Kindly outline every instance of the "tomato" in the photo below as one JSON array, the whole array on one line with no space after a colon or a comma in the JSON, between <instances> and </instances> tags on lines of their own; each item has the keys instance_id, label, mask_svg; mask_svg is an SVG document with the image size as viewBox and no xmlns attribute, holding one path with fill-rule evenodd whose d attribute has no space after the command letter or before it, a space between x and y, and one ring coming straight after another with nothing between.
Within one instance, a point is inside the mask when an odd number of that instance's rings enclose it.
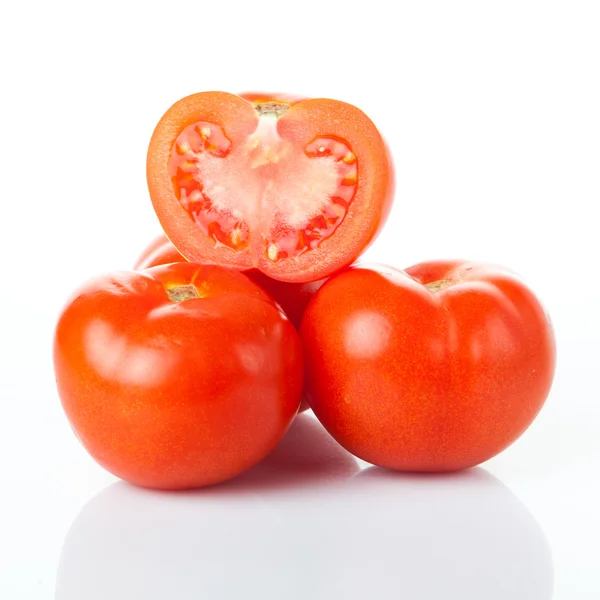
<instances>
[{"instance_id":1,"label":"tomato","mask_svg":"<svg viewBox=\"0 0 600 600\"><path fill-rule=\"evenodd\" d=\"M118 477L142 486L166 489L194 488L227 480L257 463L277 445L298 411L302 389L302 352L298 334L272 299L258 286L238 272L218 266L182 262L137 272L125 271L92 280L75 293L59 318L54 341L54 362L59 395L73 429L94 460Z\"/></svg>"},{"instance_id":2,"label":"tomato","mask_svg":"<svg viewBox=\"0 0 600 600\"><path fill-rule=\"evenodd\" d=\"M186 260L177 250L167 238L163 235L159 235L149 244L134 264L133 270L144 270L153 267L178 262L183 262ZM202 264L206 264L205 260Z\"/></svg>"},{"instance_id":3,"label":"tomato","mask_svg":"<svg viewBox=\"0 0 600 600\"><path fill-rule=\"evenodd\" d=\"M301 327L306 372L305 393L316 415L337 441L358 457L380 466L407 471L445 471L462 469L481 463L505 449L523 433L538 414L550 390L555 367L555 342L549 318L535 296L518 277L502 267L456 261L423 263L404 271L387 268L351 268L327 281L308 304Z\"/></svg>"},{"instance_id":4,"label":"tomato","mask_svg":"<svg viewBox=\"0 0 600 600\"><path fill-rule=\"evenodd\" d=\"M295 328L299 329L303 313L310 299L326 280L324 279L314 282L300 283L284 282L272 279L256 269L249 269L243 273L270 294L281 307ZM134 267L137 270L175 262L186 261L182 256L165 236L161 235L156 238L144 251L137 261ZM307 401L303 397L299 412L303 412L309 408Z\"/></svg>"},{"instance_id":5,"label":"tomato","mask_svg":"<svg viewBox=\"0 0 600 600\"><path fill-rule=\"evenodd\" d=\"M326 99L300 100L280 95L248 94L244 97L222 92L202 92L179 100L161 118L150 141L147 159L147 179L152 202L165 233L182 255L194 262L209 261L243 270L254 267L274 279L293 282L317 281L352 263L375 238L389 212L393 187L392 169L385 143L372 121L359 109L347 103Z\"/></svg>"},{"instance_id":6,"label":"tomato","mask_svg":"<svg viewBox=\"0 0 600 600\"><path fill-rule=\"evenodd\" d=\"M300 328L302 317L307 305L312 297L321 286L325 283L326 279L310 282L300 283L284 282L273 279L261 272L255 269L244 272L250 279L259 285L268 293L269 293L282 308L292 324L298 329Z\"/></svg>"}]
</instances>

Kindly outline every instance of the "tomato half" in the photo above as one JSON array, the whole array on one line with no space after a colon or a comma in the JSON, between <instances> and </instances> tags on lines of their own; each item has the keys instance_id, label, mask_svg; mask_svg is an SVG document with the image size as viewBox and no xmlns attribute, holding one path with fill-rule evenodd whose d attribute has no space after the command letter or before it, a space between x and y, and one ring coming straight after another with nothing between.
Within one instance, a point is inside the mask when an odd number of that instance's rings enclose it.
<instances>
[{"instance_id":1,"label":"tomato half","mask_svg":"<svg viewBox=\"0 0 600 600\"><path fill-rule=\"evenodd\" d=\"M487 460L514 442L534 420L549 393L555 368L555 342L549 318L535 296L518 277L502 267L457 261L424 263L403 271L387 268L352 268L328 280L312 299L304 315L301 330L306 368L305 393L316 415L336 440L357 456L378 466L411 471L446 471L466 468Z\"/></svg>"},{"instance_id":2,"label":"tomato half","mask_svg":"<svg viewBox=\"0 0 600 600\"><path fill-rule=\"evenodd\" d=\"M76 292L64 310L57 325L54 346L54 363L59 394L67 416L76 434L95 460L118 477L142 486L169 489L190 488L217 483L237 475L260 461L276 446L298 411L302 389L302 359L299 335L271 298L262 289L240 273L222 267L181 262L140 272L126 271L94 279Z\"/></svg>"},{"instance_id":3,"label":"tomato half","mask_svg":"<svg viewBox=\"0 0 600 600\"><path fill-rule=\"evenodd\" d=\"M326 99L299 100L280 95L248 94L244 97L222 92L201 92L177 101L160 120L150 141L147 160L147 178L151 198L162 227L179 252L189 260L199 262L206 260L243 270L254 267L272 278L284 281L303 282L319 280L352 263L373 240L386 219L391 204L393 177L385 143L372 121L359 109L347 103Z\"/></svg>"}]
</instances>

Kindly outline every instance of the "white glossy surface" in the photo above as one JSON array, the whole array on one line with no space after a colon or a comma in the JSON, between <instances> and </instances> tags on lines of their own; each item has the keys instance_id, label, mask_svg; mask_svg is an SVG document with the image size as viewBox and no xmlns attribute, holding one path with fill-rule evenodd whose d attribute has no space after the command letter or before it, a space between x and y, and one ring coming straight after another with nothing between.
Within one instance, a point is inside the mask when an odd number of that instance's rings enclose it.
<instances>
[{"instance_id":1,"label":"white glossy surface","mask_svg":"<svg viewBox=\"0 0 600 600\"><path fill-rule=\"evenodd\" d=\"M600 599L600 394L597 387L600 358L600 278L597 274L600 146L600 5L595 1L547 2L527 0L345 3L306 0L259 8L252 2L103 3L57 2L0 2L0 254L1 258L0 334L0 600L304 599L405 598L412 600L589 600ZM354 463L307 417L302 417L281 449L262 466L225 486L184 495L154 494L119 484L90 460L68 428L56 394L51 363L51 335L59 307L79 281L105 270L128 268L158 229L147 195L144 170L146 146L156 121L175 99L202 89L275 90L347 100L362 108L384 132L397 165L398 198L387 226L366 259L405 267L424 259L461 257L497 262L520 272L547 305L557 330L559 360L554 389L538 420L516 444L478 469L444 478L395 475Z\"/></svg>"},{"instance_id":2,"label":"white glossy surface","mask_svg":"<svg viewBox=\"0 0 600 600\"><path fill-rule=\"evenodd\" d=\"M177 496L147 493L121 483L113 484L89 502L72 525L60 557L56 589L56 600L127 598L163 599L177 590L177 598L349 598L438 598L491 599L540 600L550 598L553 585L553 564L549 545L539 524L512 492L486 471L478 469L455 476L434 479L393 474L372 467L351 476L352 458L297 465L295 455L307 443L318 449L327 442L327 436L311 418L302 416L296 426L303 434L273 471L260 472L222 488ZM280 470L290 461L302 480L278 489Z\"/></svg>"}]
</instances>

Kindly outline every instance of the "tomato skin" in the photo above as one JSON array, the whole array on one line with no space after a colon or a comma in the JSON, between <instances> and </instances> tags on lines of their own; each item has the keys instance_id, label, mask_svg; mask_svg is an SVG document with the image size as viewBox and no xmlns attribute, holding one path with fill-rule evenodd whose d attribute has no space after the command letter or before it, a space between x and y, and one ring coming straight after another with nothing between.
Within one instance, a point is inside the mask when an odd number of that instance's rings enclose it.
<instances>
[{"instance_id":1,"label":"tomato skin","mask_svg":"<svg viewBox=\"0 0 600 600\"><path fill-rule=\"evenodd\" d=\"M284 282L273 279L256 269L251 269L244 274L257 284L275 299L275 300L282 308L292 324L299 330L304 312L311 298L326 281L326 279L319 280L314 282L298 283Z\"/></svg>"},{"instance_id":2,"label":"tomato skin","mask_svg":"<svg viewBox=\"0 0 600 600\"><path fill-rule=\"evenodd\" d=\"M157 266L170 264L176 262L185 262L186 260L176 249L166 236L160 234L147 246L134 264L133 269L137 271L143 270Z\"/></svg>"},{"instance_id":3,"label":"tomato skin","mask_svg":"<svg viewBox=\"0 0 600 600\"><path fill-rule=\"evenodd\" d=\"M389 215L395 191L394 171L388 146L374 124L362 111L348 103L322 98L311 99L283 94L247 93L237 95L224 92L200 92L181 99L171 106L158 122L149 144L146 169L148 188L153 205L162 227L177 249L186 259L196 262L208 261L242 270L255 268L276 280L299 283L318 281L353 263L377 237ZM266 102L286 102L292 107L278 120L277 129L281 136L307 143L323 135L347 141L357 157L359 172L357 192L349 206L347 215L330 238L323 240L317 247L298 256L274 262L257 246L233 252L201 231L181 205L175 194L169 164L169 157L178 135L188 126L206 121L223 128L234 147L240 146L256 130L255 104Z\"/></svg>"},{"instance_id":4,"label":"tomato skin","mask_svg":"<svg viewBox=\"0 0 600 600\"><path fill-rule=\"evenodd\" d=\"M340 444L360 458L382 467L411 471L450 471L472 467L494 456L514 442L534 420L549 394L555 369L555 340L549 318L534 295L518 277L502 267L459 261L421 263L404 272L386 267L354 267L328 280L307 305L301 328L305 362L305 393L316 416Z\"/></svg>"},{"instance_id":5,"label":"tomato skin","mask_svg":"<svg viewBox=\"0 0 600 600\"><path fill-rule=\"evenodd\" d=\"M256 105L256 104L268 102L280 102L288 104L292 106L308 99L307 97L302 95L273 92L266 92L262 91L260 92L250 91L237 94L242 98Z\"/></svg>"},{"instance_id":6,"label":"tomato skin","mask_svg":"<svg viewBox=\"0 0 600 600\"><path fill-rule=\"evenodd\" d=\"M137 272L125 271L94 279L77 290L60 316L54 339L54 364L58 390L65 413L82 444L99 464L123 480L146 487L165 489L184 489L214 484L233 477L259 462L278 444L298 411L302 389L302 357L298 333L269 296L242 274L222 267L181 262ZM170 299L165 289L194 283L201 297L175 302Z\"/></svg>"}]
</instances>

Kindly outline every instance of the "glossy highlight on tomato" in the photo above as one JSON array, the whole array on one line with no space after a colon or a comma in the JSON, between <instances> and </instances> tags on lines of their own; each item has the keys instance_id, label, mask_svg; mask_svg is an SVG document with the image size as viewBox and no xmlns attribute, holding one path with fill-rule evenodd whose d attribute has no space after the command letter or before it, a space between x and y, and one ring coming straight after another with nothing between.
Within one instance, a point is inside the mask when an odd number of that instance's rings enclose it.
<instances>
[{"instance_id":1,"label":"glossy highlight on tomato","mask_svg":"<svg viewBox=\"0 0 600 600\"><path fill-rule=\"evenodd\" d=\"M476 465L503 451L527 429L543 406L550 390L555 368L555 341L550 319L531 290L513 273L501 267L463 261L443 261L418 264L405 272L387 267L353 267L328 280L314 296L305 311L301 329L306 370L305 393L317 417L341 445L360 458L379 466L408 471L452 471Z\"/></svg>"},{"instance_id":2,"label":"glossy highlight on tomato","mask_svg":"<svg viewBox=\"0 0 600 600\"><path fill-rule=\"evenodd\" d=\"M375 126L361 110L347 103L325 99L301 99L282 95L246 94L242 97L222 92L201 92L177 101L165 114L156 127L148 149L147 176L151 199L164 230L179 252L189 260L199 262L206 260L243 270L255 268L272 278L284 281L303 282L319 280L352 263L374 239L388 215L393 191L393 174L385 143Z\"/></svg>"},{"instance_id":3,"label":"glossy highlight on tomato","mask_svg":"<svg viewBox=\"0 0 600 600\"><path fill-rule=\"evenodd\" d=\"M81 443L98 463L120 478L141 486L165 489L184 489L213 484L231 478L257 463L277 445L297 413L301 397L303 368L298 333L269 295L241 273L222 267L181 262L140 271L124 271L93 279L75 292L59 318L54 340L54 364L59 395L66 414Z\"/></svg>"}]
</instances>

